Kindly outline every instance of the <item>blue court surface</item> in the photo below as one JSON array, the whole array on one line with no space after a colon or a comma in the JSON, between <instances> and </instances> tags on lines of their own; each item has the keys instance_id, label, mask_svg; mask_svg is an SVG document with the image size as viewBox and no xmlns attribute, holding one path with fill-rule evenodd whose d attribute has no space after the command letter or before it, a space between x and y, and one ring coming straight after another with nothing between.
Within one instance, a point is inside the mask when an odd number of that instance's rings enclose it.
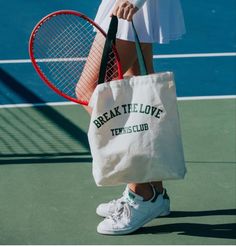
<instances>
[{"instance_id":1,"label":"blue court surface","mask_svg":"<svg viewBox=\"0 0 236 247\"><path fill-rule=\"evenodd\" d=\"M177 92L179 97L196 96L236 95L235 51L236 47L235 40L236 33L233 27L236 20L235 8L236 0L228 0L226 5L221 0L215 1L211 0L205 1L200 1L196 6L190 1L186 0L182 2L185 17L187 33L181 41L175 41L167 45L155 45L154 54L160 56L160 59L155 59L155 67L156 71L161 71L170 70L175 72L177 84ZM1 51L0 55L1 77L1 93L0 104L23 103L30 103L66 101L49 90L41 81L36 74L28 60L28 41L31 31L36 23L44 16L53 11L61 9L71 9L79 11L88 15L89 17L94 18L100 1L96 0L92 1L77 1L73 0L61 1L25 1L27 0L17 1L11 0L1 4ZM17 81L38 97L27 95L20 91L15 92L13 88L6 81L12 81L13 79ZM178 56L173 58L164 58L160 55L175 55L178 54L190 54L190 57L179 58ZM18 11L20 7L25 11ZM200 53L203 57L197 57Z\"/></svg>"},{"instance_id":2,"label":"blue court surface","mask_svg":"<svg viewBox=\"0 0 236 247\"><path fill-rule=\"evenodd\" d=\"M101 1L69 0L62 1L50 0L1 0L0 5L0 132L0 244L156 244L236 244L236 90L236 0L182 0L187 32L182 40L174 41L167 45L154 45L154 65L156 71L173 71L175 75L180 116L186 162L188 173L184 181L167 181L165 185L168 189L171 199L172 214L165 218L156 219L132 235L121 237L111 237L101 236L96 233L96 226L101 220L95 213L96 206L100 203L120 196L124 187L108 188L96 188L91 173L91 157L86 134L89 123L89 119L82 107L72 104L52 91L43 83L34 70L28 56L28 42L32 29L39 20L50 12L63 9L71 9L84 13L93 19Z\"/></svg>"}]
</instances>

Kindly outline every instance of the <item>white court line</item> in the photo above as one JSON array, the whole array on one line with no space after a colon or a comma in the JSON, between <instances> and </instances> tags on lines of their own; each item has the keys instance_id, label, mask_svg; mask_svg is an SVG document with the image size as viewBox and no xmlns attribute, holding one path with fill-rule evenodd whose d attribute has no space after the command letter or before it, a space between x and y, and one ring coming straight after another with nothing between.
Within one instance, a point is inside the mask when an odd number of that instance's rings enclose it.
<instances>
[{"instance_id":1,"label":"white court line","mask_svg":"<svg viewBox=\"0 0 236 247\"><path fill-rule=\"evenodd\" d=\"M77 105L76 103L67 101L68 102L55 102L37 103L33 104L29 103L19 104L10 104L0 105L0 109L3 108L19 108L34 107L53 106L58 106L73 105ZM220 96L202 96L184 97L177 97L177 100L180 101L187 101L206 100L215 100L232 99L236 99L236 95L224 95Z\"/></svg>"},{"instance_id":2,"label":"white court line","mask_svg":"<svg viewBox=\"0 0 236 247\"><path fill-rule=\"evenodd\" d=\"M53 102L37 103L31 103L15 104L8 104L0 105L0 108L19 108L34 107L51 106L56 106L73 105L77 105L77 104L73 102L68 101L66 102Z\"/></svg>"},{"instance_id":3,"label":"white court line","mask_svg":"<svg viewBox=\"0 0 236 247\"><path fill-rule=\"evenodd\" d=\"M190 58L209 57L231 57L236 56L236 52L229 52L227 53L201 53L183 54L177 54L159 55L154 55L153 58L156 59L162 59L181 58ZM31 60L29 59L13 59L9 60L0 60L0 64L12 64L27 63L31 63ZM69 58L60 58L56 59L50 59L51 62L64 62L68 60L69 61L72 59ZM39 62L47 62L50 60L48 59L40 59ZM80 58L76 59L76 58L72 60L79 60L85 61L85 58Z\"/></svg>"},{"instance_id":4,"label":"white court line","mask_svg":"<svg viewBox=\"0 0 236 247\"><path fill-rule=\"evenodd\" d=\"M223 95L219 96L194 96L190 97L192 96L188 97L177 97L177 100L180 101L189 101L204 100L214 100L229 99L236 99L236 95Z\"/></svg>"}]
</instances>

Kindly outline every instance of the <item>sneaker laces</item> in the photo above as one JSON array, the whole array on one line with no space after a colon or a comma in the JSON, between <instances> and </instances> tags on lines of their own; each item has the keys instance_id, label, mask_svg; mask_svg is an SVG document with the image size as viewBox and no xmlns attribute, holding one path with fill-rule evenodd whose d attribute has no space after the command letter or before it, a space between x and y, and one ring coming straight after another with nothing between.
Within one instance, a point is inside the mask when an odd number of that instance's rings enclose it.
<instances>
[{"instance_id":1,"label":"sneaker laces","mask_svg":"<svg viewBox=\"0 0 236 247\"><path fill-rule=\"evenodd\" d=\"M136 203L136 202L129 197L124 198L125 196L124 192L123 195L123 197L119 199L122 199L118 201L117 199L116 204L115 212L111 215L107 217L111 219L115 222L119 221L121 218L125 219L129 219L131 216L131 209L135 207ZM151 186L153 190L153 196L151 200L157 199L155 198L159 195L158 194L155 189L154 186L151 185Z\"/></svg>"},{"instance_id":2,"label":"sneaker laces","mask_svg":"<svg viewBox=\"0 0 236 247\"><path fill-rule=\"evenodd\" d=\"M131 216L131 208L134 207L134 202L128 201L121 201L123 202L119 202L119 204L117 206L115 212L111 215L107 217L111 219L115 222L121 221L119 220L122 219L129 219Z\"/></svg>"}]
</instances>

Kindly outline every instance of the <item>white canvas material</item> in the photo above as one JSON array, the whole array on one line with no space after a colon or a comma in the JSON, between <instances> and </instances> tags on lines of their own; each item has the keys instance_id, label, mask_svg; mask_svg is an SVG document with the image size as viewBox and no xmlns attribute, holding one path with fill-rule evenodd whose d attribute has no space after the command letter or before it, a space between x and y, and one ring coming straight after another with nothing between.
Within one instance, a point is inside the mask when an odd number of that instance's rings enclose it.
<instances>
[{"instance_id":1,"label":"white canvas material","mask_svg":"<svg viewBox=\"0 0 236 247\"><path fill-rule=\"evenodd\" d=\"M100 84L96 87L89 104L93 109L89 128L88 135L93 161L93 174L95 181L98 186L107 186L131 183L131 182L140 183L173 179L182 179L186 172L177 105L174 78L172 72L160 73L142 76L136 76L106 83Z\"/></svg>"}]
</instances>

